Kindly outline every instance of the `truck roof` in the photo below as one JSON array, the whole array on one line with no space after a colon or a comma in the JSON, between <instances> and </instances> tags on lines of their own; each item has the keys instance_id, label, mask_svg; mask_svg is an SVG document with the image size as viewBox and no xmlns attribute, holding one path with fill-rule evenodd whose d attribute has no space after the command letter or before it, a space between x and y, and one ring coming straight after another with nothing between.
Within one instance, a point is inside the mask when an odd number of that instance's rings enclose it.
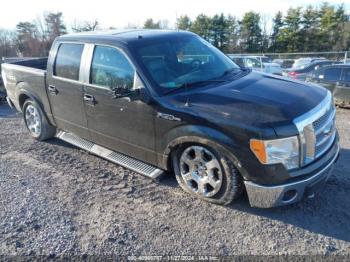
<instances>
[{"instance_id":1,"label":"truck roof","mask_svg":"<svg viewBox=\"0 0 350 262\"><path fill-rule=\"evenodd\" d=\"M98 43L99 42L109 41L113 41L122 42L126 44L136 41L141 41L144 39L148 39L165 38L173 36L194 35L193 33L186 31L171 30L149 29L126 29L124 30L116 30L100 31L84 32L64 35L57 38L56 41L82 41Z\"/></svg>"}]
</instances>

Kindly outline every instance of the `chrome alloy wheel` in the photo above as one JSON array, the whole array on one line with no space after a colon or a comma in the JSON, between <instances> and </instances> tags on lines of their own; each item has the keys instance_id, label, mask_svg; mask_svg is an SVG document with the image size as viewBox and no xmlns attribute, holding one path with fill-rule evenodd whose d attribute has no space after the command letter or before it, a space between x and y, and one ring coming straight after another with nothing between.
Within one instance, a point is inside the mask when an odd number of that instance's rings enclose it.
<instances>
[{"instance_id":1,"label":"chrome alloy wheel","mask_svg":"<svg viewBox=\"0 0 350 262\"><path fill-rule=\"evenodd\" d=\"M180 158L180 170L182 178L185 180L187 187L195 193L200 195L204 197L211 197L218 193L221 187L222 183L222 170L219 162L215 155L207 149L201 146L190 146L184 150Z\"/></svg>"},{"instance_id":2,"label":"chrome alloy wheel","mask_svg":"<svg viewBox=\"0 0 350 262\"><path fill-rule=\"evenodd\" d=\"M25 117L27 126L29 130L34 137L39 137L41 133L41 123L40 116L37 109L33 106L32 105L28 105L26 108L25 113Z\"/></svg>"}]
</instances>

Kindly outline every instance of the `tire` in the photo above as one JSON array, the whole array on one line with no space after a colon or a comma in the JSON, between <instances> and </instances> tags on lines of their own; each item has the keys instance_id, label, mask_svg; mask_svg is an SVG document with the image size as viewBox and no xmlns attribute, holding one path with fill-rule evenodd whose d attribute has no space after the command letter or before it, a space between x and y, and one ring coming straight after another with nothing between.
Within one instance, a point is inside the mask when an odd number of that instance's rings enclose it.
<instances>
[{"instance_id":1,"label":"tire","mask_svg":"<svg viewBox=\"0 0 350 262\"><path fill-rule=\"evenodd\" d=\"M43 141L52 138L56 133L56 128L48 123L47 119L44 113L39 105L34 101L30 99L26 100L23 106L23 111L22 109L24 121L28 130L33 138L39 141Z\"/></svg>"},{"instance_id":2,"label":"tire","mask_svg":"<svg viewBox=\"0 0 350 262\"><path fill-rule=\"evenodd\" d=\"M239 172L230 160L226 158L224 153L220 153L220 150L197 144L196 144L179 147L172 155L172 162L175 175L179 185L185 191L196 197L211 203L222 205L226 205L230 203L241 195L244 187L243 184L243 180ZM204 161L200 159L201 154ZM192 162L187 162L192 160Z\"/></svg>"}]
</instances>

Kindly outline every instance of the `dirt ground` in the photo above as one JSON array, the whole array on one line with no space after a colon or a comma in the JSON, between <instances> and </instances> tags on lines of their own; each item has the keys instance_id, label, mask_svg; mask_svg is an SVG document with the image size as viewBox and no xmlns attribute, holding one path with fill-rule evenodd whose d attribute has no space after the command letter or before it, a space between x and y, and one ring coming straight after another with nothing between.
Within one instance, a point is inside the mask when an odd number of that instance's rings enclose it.
<instances>
[{"instance_id":1,"label":"dirt ground","mask_svg":"<svg viewBox=\"0 0 350 262\"><path fill-rule=\"evenodd\" d=\"M62 256L113 256L178 255L212 255L217 256L240 255L350 255L350 110L338 109L337 122L341 139L341 154L333 175L323 190L315 197L290 206L271 209L258 209L250 207L246 196L226 207L213 205L193 198L180 189L171 175L156 183L147 178L97 157L59 140L55 139L45 142L37 142L28 135L20 115L16 115L4 103L0 105L0 256L43 256L51 258Z\"/></svg>"}]
</instances>

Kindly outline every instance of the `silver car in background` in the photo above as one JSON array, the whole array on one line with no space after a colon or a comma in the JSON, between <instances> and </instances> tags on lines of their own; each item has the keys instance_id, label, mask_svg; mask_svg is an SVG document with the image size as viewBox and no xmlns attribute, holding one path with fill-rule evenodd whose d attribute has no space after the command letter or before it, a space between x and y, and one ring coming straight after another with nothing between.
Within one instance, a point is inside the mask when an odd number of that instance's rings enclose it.
<instances>
[{"instance_id":1,"label":"silver car in background","mask_svg":"<svg viewBox=\"0 0 350 262\"><path fill-rule=\"evenodd\" d=\"M235 55L228 55L235 63L242 67L250 68L255 71L258 71L272 74L277 75L282 75L282 69L280 65L276 63L272 63L270 59L268 57L262 56L255 56Z\"/></svg>"}]
</instances>

